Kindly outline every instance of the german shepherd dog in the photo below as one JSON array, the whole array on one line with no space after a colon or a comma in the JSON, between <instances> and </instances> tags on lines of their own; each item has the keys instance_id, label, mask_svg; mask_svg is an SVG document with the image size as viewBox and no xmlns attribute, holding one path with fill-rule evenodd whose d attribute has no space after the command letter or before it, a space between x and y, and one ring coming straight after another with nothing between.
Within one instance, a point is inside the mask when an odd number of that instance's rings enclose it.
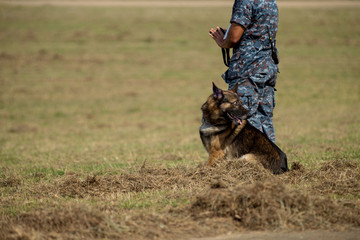
<instances>
[{"instance_id":1,"label":"german shepherd dog","mask_svg":"<svg viewBox=\"0 0 360 240\"><path fill-rule=\"evenodd\" d=\"M219 89L213 82L213 94L211 94L201 108L203 115L202 124L199 130L202 142L209 155L207 164L210 166L216 161L228 158L241 158L250 161L260 162L264 167L270 170L275 174L279 174L288 171L287 160L286 154L269 139L266 134L254 127L246 120L249 116L248 111L242 106L238 95L236 91L238 87L236 83L234 89L229 91Z\"/></svg>"}]
</instances>

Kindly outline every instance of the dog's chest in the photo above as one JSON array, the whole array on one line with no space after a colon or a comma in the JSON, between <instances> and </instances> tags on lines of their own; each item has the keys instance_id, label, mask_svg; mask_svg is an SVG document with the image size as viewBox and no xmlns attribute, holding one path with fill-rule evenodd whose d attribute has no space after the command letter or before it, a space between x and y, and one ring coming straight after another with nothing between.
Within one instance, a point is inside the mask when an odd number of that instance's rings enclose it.
<instances>
[{"instance_id":1,"label":"dog's chest","mask_svg":"<svg viewBox=\"0 0 360 240\"><path fill-rule=\"evenodd\" d=\"M226 126L216 126L209 123L203 120L202 125L201 125L199 130L201 135L205 137L207 136L208 137L212 135L214 135L225 130L228 127Z\"/></svg>"},{"instance_id":2,"label":"dog's chest","mask_svg":"<svg viewBox=\"0 0 360 240\"><path fill-rule=\"evenodd\" d=\"M221 144L219 140L219 133L220 133L226 129L226 126L219 126L213 125L207 122L203 119L202 121L202 125L200 127L199 131L201 139L205 148L209 153L210 149L219 149L221 148Z\"/></svg>"},{"instance_id":3,"label":"dog's chest","mask_svg":"<svg viewBox=\"0 0 360 240\"><path fill-rule=\"evenodd\" d=\"M226 158L232 158L237 156L234 156L235 148L234 144L229 144L231 145L227 145L224 149L224 151Z\"/></svg>"},{"instance_id":4,"label":"dog's chest","mask_svg":"<svg viewBox=\"0 0 360 240\"><path fill-rule=\"evenodd\" d=\"M214 149L221 150L229 157L234 157L234 153L236 152L236 144L234 141L234 139L238 133L237 129L241 129L236 127L233 131L232 128L227 125L213 125L203 120L202 124L199 130L201 139L206 150Z\"/></svg>"}]
</instances>

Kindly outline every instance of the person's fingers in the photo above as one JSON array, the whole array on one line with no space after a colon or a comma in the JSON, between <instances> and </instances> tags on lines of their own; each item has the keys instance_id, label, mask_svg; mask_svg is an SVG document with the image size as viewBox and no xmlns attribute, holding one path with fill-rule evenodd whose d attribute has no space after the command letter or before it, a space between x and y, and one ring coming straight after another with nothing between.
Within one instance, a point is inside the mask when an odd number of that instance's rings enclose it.
<instances>
[{"instance_id":1,"label":"person's fingers","mask_svg":"<svg viewBox=\"0 0 360 240\"><path fill-rule=\"evenodd\" d=\"M217 32L218 32L220 37L223 37L224 35L224 34L220 28L221 27L217 27Z\"/></svg>"},{"instance_id":2,"label":"person's fingers","mask_svg":"<svg viewBox=\"0 0 360 240\"><path fill-rule=\"evenodd\" d=\"M209 36L213 38L214 38L213 34L215 30L212 28L209 30Z\"/></svg>"},{"instance_id":3,"label":"person's fingers","mask_svg":"<svg viewBox=\"0 0 360 240\"><path fill-rule=\"evenodd\" d=\"M220 34L219 31L215 31L213 34L214 36L218 38L219 36L220 38Z\"/></svg>"},{"instance_id":4,"label":"person's fingers","mask_svg":"<svg viewBox=\"0 0 360 240\"><path fill-rule=\"evenodd\" d=\"M216 29L212 28L209 31L209 36L214 39L216 43L220 46L221 46L223 39L224 34L223 33L220 28L220 27L217 26Z\"/></svg>"}]
</instances>

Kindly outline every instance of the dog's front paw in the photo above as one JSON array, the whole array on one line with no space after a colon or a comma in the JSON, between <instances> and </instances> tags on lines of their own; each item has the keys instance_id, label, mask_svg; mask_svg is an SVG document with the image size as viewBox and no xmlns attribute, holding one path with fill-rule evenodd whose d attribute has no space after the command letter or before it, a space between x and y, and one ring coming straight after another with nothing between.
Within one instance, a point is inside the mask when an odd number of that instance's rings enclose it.
<instances>
[{"instance_id":1,"label":"dog's front paw","mask_svg":"<svg viewBox=\"0 0 360 240\"><path fill-rule=\"evenodd\" d=\"M223 150L219 150L217 151L212 151L209 156L209 158L207 164L209 166L211 166L217 161L225 159L225 154Z\"/></svg>"}]
</instances>

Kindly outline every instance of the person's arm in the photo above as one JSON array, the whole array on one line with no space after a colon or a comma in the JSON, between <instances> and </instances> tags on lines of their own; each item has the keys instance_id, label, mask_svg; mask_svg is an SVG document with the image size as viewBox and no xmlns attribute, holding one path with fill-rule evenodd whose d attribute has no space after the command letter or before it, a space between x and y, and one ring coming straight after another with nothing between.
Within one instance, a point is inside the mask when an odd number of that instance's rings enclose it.
<instances>
[{"instance_id":1,"label":"person's arm","mask_svg":"<svg viewBox=\"0 0 360 240\"><path fill-rule=\"evenodd\" d=\"M218 26L216 30L215 29L211 28L209 32L210 37L212 37L218 45L219 47L224 48L232 48L236 46L241 38L242 35L245 29L240 25L236 23L232 23L231 25L226 39L222 39L224 38L224 34L220 29Z\"/></svg>"}]
</instances>

